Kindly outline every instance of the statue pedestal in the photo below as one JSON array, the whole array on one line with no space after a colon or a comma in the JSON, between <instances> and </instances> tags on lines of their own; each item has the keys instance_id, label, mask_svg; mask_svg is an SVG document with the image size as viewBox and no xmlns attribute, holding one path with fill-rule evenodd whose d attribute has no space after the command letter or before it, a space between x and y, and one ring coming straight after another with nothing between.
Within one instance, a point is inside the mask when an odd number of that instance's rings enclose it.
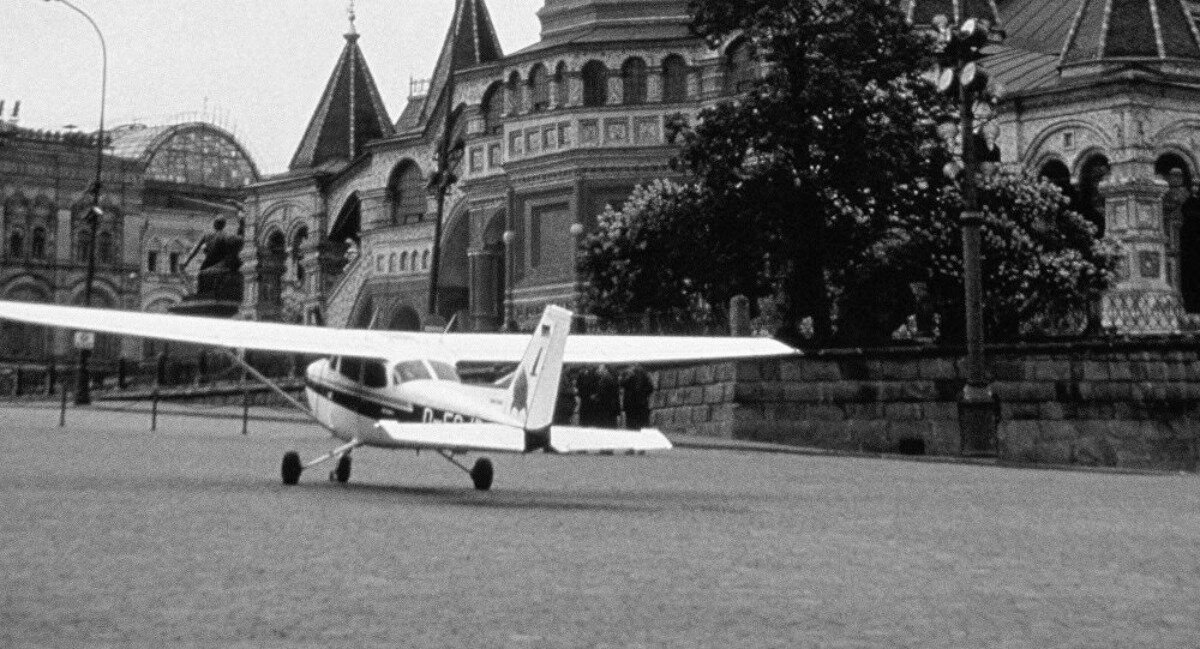
<instances>
[{"instance_id":1,"label":"statue pedestal","mask_svg":"<svg viewBox=\"0 0 1200 649\"><path fill-rule=\"evenodd\" d=\"M181 302L168 309L169 313L220 318L229 318L238 313L243 301L243 277L239 272L221 267L214 267L201 271L198 277L196 294L185 296Z\"/></svg>"}]
</instances>

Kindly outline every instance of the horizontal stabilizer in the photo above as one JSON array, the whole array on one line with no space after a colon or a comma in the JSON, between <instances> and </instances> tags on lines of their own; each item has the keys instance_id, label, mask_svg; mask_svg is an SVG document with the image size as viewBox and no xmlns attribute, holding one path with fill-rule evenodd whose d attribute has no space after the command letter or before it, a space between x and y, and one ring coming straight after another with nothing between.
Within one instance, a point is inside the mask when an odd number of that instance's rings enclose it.
<instances>
[{"instance_id":1,"label":"horizontal stabilizer","mask_svg":"<svg viewBox=\"0 0 1200 649\"><path fill-rule=\"evenodd\" d=\"M387 420L377 422L376 426L388 434L396 448L426 449L456 451L480 451L522 453L526 451L526 435L522 429L502 424L484 423L401 423Z\"/></svg>"},{"instance_id":2,"label":"horizontal stabilizer","mask_svg":"<svg viewBox=\"0 0 1200 649\"><path fill-rule=\"evenodd\" d=\"M559 453L590 453L654 451L672 449L672 443L657 429L628 430L566 426L551 426L550 445L552 451Z\"/></svg>"}]
</instances>

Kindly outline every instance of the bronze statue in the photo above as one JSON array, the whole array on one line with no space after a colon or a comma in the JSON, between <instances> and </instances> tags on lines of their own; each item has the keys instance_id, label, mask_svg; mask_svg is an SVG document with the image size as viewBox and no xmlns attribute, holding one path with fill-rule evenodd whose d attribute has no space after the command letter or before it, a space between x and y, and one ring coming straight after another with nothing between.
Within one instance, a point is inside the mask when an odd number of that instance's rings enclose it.
<instances>
[{"instance_id":1,"label":"bronze statue","mask_svg":"<svg viewBox=\"0 0 1200 649\"><path fill-rule=\"evenodd\" d=\"M226 221L225 217L217 217L213 223L213 230L203 236L191 251L179 268L182 273L192 259L203 249L205 255L198 274L196 299L242 301L242 279L239 271L241 266L240 253L244 244L245 219L240 219L236 235L225 231Z\"/></svg>"}]
</instances>

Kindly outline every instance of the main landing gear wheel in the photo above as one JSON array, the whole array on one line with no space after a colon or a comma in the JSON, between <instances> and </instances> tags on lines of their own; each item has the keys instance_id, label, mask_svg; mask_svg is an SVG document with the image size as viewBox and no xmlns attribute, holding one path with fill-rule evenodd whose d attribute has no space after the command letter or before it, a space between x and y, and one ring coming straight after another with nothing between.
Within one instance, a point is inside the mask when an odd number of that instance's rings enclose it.
<instances>
[{"instance_id":1,"label":"main landing gear wheel","mask_svg":"<svg viewBox=\"0 0 1200 649\"><path fill-rule=\"evenodd\" d=\"M474 485L475 489L482 491L489 490L494 478L494 468L492 462L486 458L478 459L469 473Z\"/></svg>"},{"instance_id":2,"label":"main landing gear wheel","mask_svg":"<svg viewBox=\"0 0 1200 649\"><path fill-rule=\"evenodd\" d=\"M334 470L330 472L329 477L331 482L345 483L349 480L351 473L351 456L347 454L340 458Z\"/></svg>"},{"instance_id":3,"label":"main landing gear wheel","mask_svg":"<svg viewBox=\"0 0 1200 649\"><path fill-rule=\"evenodd\" d=\"M284 485L296 485L303 469L298 453L293 451L285 454L282 461L281 470L282 481Z\"/></svg>"}]
</instances>

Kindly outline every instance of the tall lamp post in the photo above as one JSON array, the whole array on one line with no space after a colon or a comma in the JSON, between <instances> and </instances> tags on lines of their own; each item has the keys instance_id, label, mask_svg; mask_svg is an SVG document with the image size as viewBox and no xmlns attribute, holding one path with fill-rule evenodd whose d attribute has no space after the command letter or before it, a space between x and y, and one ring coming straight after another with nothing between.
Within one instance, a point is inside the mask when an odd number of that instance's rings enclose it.
<instances>
[{"instance_id":1,"label":"tall lamp post","mask_svg":"<svg viewBox=\"0 0 1200 649\"><path fill-rule=\"evenodd\" d=\"M504 314L504 330L511 332L516 331L513 295L513 285L514 279L512 253L513 243L515 239L515 233L511 230L505 230L502 236L505 249L505 263L506 279L505 283L506 295Z\"/></svg>"},{"instance_id":2,"label":"tall lamp post","mask_svg":"<svg viewBox=\"0 0 1200 649\"><path fill-rule=\"evenodd\" d=\"M84 306L91 306L96 262L96 246L100 218L104 215L100 206L101 202L103 163L103 152L105 140L105 115L107 80L107 49L105 40L101 31L92 17L68 0L44 0L48 2L59 2L84 17L92 27L100 41L102 61L99 123L96 139L96 153L95 176L91 190L93 201L87 215L90 233L88 241L87 266L84 289ZM91 350L85 345L81 345L79 351L79 366L75 404L80 405L91 404L89 374L89 365Z\"/></svg>"},{"instance_id":3,"label":"tall lamp post","mask_svg":"<svg viewBox=\"0 0 1200 649\"><path fill-rule=\"evenodd\" d=\"M962 228L966 347L967 351L967 380L959 399L959 417L961 436L961 453L965 455L990 455L996 452L996 402L988 379L984 353L983 302L981 256L981 228L983 220L977 188L980 169L974 129L974 103L987 90L988 76L977 64L984 46L1003 39L1003 31L995 28L999 16L984 18L956 14L953 23L944 15L933 16L932 23L939 33L940 46L938 87L942 92L956 93L960 104L960 135L962 151L961 188L964 206L960 219Z\"/></svg>"}]
</instances>

